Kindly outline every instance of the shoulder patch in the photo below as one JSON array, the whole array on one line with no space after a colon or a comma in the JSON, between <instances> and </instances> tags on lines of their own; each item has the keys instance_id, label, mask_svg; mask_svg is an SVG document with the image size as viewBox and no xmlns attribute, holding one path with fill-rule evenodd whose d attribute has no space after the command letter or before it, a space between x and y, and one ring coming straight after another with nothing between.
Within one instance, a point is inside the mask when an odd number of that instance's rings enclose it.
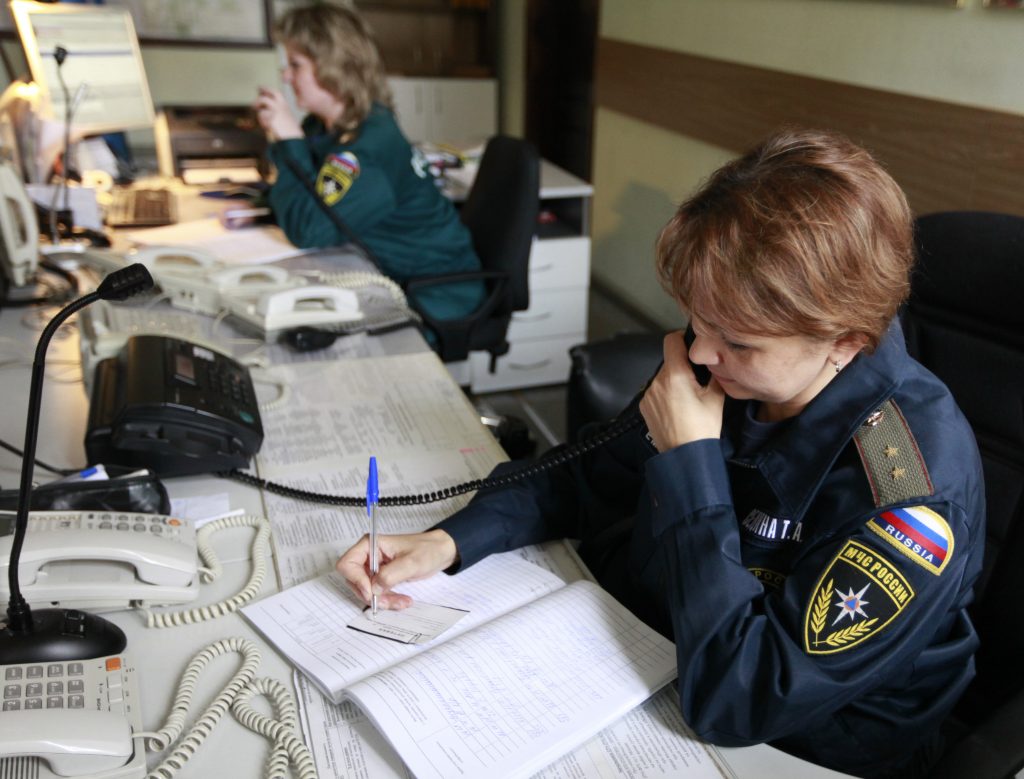
<instances>
[{"instance_id":1,"label":"shoulder patch","mask_svg":"<svg viewBox=\"0 0 1024 779\"><path fill-rule=\"evenodd\" d=\"M887 509L868 521L868 528L903 554L935 575L940 575L952 557L954 546L953 532L944 518L933 510L924 506Z\"/></svg>"},{"instance_id":2,"label":"shoulder patch","mask_svg":"<svg viewBox=\"0 0 1024 779\"><path fill-rule=\"evenodd\" d=\"M911 431L897 404L891 398L868 417L854 435L854 441L863 464L877 508L934 494L934 489L923 458Z\"/></svg>"},{"instance_id":3,"label":"shoulder patch","mask_svg":"<svg viewBox=\"0 0 1024 779\"><path fill-rule=\"evenodd\" d=\"M889 625L914 598L915 592L906 578L880 553L854 540L848 540L820 577L807 604L804 620L804 649L808 654L817 655L838 653L857 646Z\"/></svg>"},{"instance_id":4,"label":"shoulder patch","mask_svg":"<svg viewBox=\"0 0 1024 779\"><path fill-rule=\"evenodd\" d=\"M339 154L330 154L321 167L316 180L316 191L327 205L332 206L343 198L359 175L360 171L360 165L356 156L351 151L346 151Z\"/></svg>"}]
</instances>

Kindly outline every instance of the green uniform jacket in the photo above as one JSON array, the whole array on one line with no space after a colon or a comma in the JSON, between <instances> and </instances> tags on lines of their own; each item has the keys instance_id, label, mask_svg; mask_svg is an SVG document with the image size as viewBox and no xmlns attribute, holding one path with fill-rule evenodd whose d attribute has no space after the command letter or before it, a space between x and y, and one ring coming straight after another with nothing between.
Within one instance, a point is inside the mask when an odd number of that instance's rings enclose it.
<instances>
[{"instance_id":1,"label":"green uniform jacket","mask_svg":"<svg viewBox=\"0 0 1024 779\"><path fill-rule=\"evenodd\" d=\"M312 182L320 198L373 253L381 270L400 283L417 276L477 270L481 269L467 228L461 223L453 206L438 190L421 153L413 148L402 134L390 109L376 103L352 142L343 143L316 118L308 115L303 123L304 139L285 139L270 145L269 153L279 175L268 196L277 221L293 244L304 249L346 244L350 239L314 200L307 184ZM417 301L433 316L448 320L469 314L483 299L482 282L466 282L431 288L418 294ZM297 177L300 171L306 183Z\"/></svg>"}]
</instances>

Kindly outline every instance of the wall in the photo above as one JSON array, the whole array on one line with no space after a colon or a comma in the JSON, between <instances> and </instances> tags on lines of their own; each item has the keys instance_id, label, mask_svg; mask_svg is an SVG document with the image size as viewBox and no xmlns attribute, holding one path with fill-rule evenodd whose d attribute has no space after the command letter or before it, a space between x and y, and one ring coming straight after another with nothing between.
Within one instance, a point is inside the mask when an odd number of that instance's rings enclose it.
<instances>
[{"instance_id":1,"label":"wall","mask_svg":"<svg viewBox=\"0 0 1024 779\"><path fill-rule=\"evenodd\" d=\"M788 74L868 88L898 101L898 95L913 96L934 112L941 102L996 111L995 117L1011 121L1010 141L1018 137L1015 122L1024 117L1024 79L1020 78L1019 53L1024 27L1024 12L985 10L979 0L967 0L967 8L959 9L889 0L602 0L601 35L606 41L641 45ZM626 113L602 105L599 97L595 118L593 239L593 274L596 279L667 327L679 322L675 307L654 281L652 248L658 232L677 206L711 171L738 152L735 143L720 143L713 124L696 134L637 118L639 112ZM721 87L721 116L742 116L744 97L734 84ZM937 127L933 132L954 135L960 130ZM731 127L719 126L721 137L731 136ZM684 116L689 106L680 103L677 111ZM1023 133L1017 146L1024 152Z\"/></svg>"}]
</instances>

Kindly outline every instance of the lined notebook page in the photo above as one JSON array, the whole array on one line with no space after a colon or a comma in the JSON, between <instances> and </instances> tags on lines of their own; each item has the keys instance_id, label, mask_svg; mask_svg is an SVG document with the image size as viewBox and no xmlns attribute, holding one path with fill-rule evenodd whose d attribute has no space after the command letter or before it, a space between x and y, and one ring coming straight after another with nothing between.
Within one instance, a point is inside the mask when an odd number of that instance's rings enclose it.
<instances>
[{"instance_id":1,"label":"lined notebook page","mask_svg":"<svg viewBox=\"0 0 1024 779\"><path fill-rule=\"evenodd\" d=\"M649 628L597 586L581 580L351 686L347 693L382 731L418 779L446 779L453 776L527 777L576 747L636 706L676 676L675 645Z\"/></svg>"},{"instance_id":2,"label":"lined notebook page","mask_svg":"<svg viewBox=\"0 0 1024 779\"><path fill-rule=\"evenodd\" d=\"M454 576L436 575L423 581L406 583L395 589L420 601L467 610L468 614L431 644L420 646L404 644L348 629L347 624L363 610L364 604L356 600L340 577L335 574L326 575L290 588L242 609L243 615L294 664L302 670L335 704L341 700L343 688L353 682L431 647L477 625L564 586L564 582L552 573L524 560L516 554L506 553L489 557Z\"/></svg>"}]
</instances>

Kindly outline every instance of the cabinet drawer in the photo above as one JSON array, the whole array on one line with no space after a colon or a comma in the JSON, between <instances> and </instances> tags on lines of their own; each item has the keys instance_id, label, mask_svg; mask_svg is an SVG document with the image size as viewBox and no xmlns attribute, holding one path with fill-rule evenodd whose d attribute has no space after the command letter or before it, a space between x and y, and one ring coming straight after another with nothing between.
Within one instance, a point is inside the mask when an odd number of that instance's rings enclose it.
<instances>
[{"instance_id":1,"label":"cabinet drawer","mask_svg":"<svg viewBox=\"0 0 1024 779\"><path fill-rule=\"evenodd\" d=\"M531 291L530 306L527 310L513 313L508 332L508 340L513 341L521 341L525 339L550 337L571 333L577 333L586 331L588 292L585 287L573 289L567 289Z\"/></svg>"},{"instance_id":2,"label":"cabinet drawer","mask_svg":"<svg viewBox=\"0 0 1024 779\"><path fill-rule=\"evenodd\" d=\"M473 352L470 356L472 372L472 391L478 393L504 390L550 384L565 383L568 379L570 368L569 348L586 340L585 333L581 332L558 338L513 343L508 353L498 359L495 374L488 371L490 355L485 352Z\"/></svg>"},{"instance_id":3,"label":"cabinet drawer","mask_svg":"<svg viewBox=\"0 0 1024 779\"><path fill-rule=\"evenodd\" d=\"M529 261L529 284L531 290L547 289L563 287L585 287L589 285L590 267L590 239L585 237L534 240Z\"/></svg>"}]
</instances>

